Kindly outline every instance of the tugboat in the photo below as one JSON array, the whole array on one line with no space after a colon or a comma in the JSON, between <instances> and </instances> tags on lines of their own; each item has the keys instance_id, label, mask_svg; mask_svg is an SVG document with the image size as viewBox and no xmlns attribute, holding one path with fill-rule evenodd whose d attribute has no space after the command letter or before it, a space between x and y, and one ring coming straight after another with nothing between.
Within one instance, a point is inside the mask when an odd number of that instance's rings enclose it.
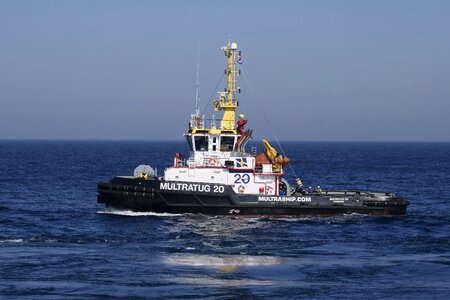
<instances>
[{"instance_id":1,"label":"tugboat","mask_svg":"<svg viewBox=\"0 0 450 300\"><path fill-rule=\"evenodd\" d=\"M236 43L229 41L222 49L227 59L227 86L224 92L218 92L213 105L215 111L223 111L222 120L206 120L199 112L197 104L195 113L191 114L188 130L184 133L189 150L189 157L185 158L179 153L175 154L173 165L165 169L163 176L158 177L155 170L150 165L140 165L134 171L134 176L115 176L108 182L98 182L98 202L112 208L159 213L195 213L238 216L286 216L359 214L393 216L406 215L409 202L389 192L381 192L326 190L303 190L301 180L297 178L295 187L290 185L284 178L284 168L291 161L284 154L280 154L267 140L262 140L265 150L257 154L254 147L250 152L246 152L246 145L252 137L252 130L243 130L247 122L244 115L240 114L236 123L236 110L239 105L237 96L240 91L237 81L240 74L241 54Z\"/></svg>"}]
</instances>

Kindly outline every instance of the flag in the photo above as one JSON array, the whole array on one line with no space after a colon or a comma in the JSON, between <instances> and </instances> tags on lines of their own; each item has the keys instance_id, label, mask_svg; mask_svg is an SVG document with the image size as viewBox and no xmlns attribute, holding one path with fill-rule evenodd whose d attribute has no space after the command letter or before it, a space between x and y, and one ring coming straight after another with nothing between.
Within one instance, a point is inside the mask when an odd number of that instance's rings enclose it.
<instances>
[{"instance_id":1,"label":"flag","mask_svg":"<svg viewBox=\"0 0 450 300\"><path fill-rule=\"evenodd\" d=\"M238 158L237 157L236 162L237 167L246 167L248 166L247 159L248 158Z\"/></svg>"}]
</instances>

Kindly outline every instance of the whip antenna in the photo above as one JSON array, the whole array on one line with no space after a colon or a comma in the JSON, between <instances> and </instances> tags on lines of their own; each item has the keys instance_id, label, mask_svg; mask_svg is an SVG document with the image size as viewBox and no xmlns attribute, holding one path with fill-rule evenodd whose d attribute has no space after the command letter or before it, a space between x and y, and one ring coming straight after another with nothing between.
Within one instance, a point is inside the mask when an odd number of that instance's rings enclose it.
<instances>
[{"instance_id":1,"label":"whip antenna","mask_svg":"<svg viewBox=\"0 0 450 300\"><path fill-rule=\"evenodd\" d=\"M199 111L200 99L200 94L199 79L200 61L200 45L198 45L197 56L197 67L196 82L196 86L195 105L195 113L198 117L200 113Z\"/></svg>"}]
</instances>

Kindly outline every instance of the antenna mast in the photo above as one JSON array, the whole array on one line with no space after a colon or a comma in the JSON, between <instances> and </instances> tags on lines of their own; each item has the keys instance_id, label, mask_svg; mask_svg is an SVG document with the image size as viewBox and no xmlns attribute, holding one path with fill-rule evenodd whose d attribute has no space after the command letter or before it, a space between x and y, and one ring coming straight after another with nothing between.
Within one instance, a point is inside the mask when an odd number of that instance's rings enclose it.
<instances>
[{"instance_id":1,"label":"antenna mast","mask_svg":"<svg viewBox=\"0 0 450 300\"><path fill-rule=\"evenodd\" d=\"M200 59L200 46L198 46L197 61L197 66L196 83L196 87L195 106L195 113L199 118L199 112L200 99L199 90L200 92L199 83L199 77Z\"/></svg>"},{"instance_id":2,"label":"antenna mast","mask_svg":"<svg viewBox=\"0 0 450 300\"><path fill-rule=\"evenodd\" d=\"M226 46L222 48L227 59L227 69L224 71L228 78L227 83L227 87L224 92L218 92L220 100L214 102L214 108L216 111L223 110L224 112L221 122L220 130L230 130L235 131L235 111L238 106L238 102L234 94L236 92L240 92L240 89L237 85L237 76L239 76L239 70L237 70L237 64L241 64L241 56L240 51L237 50L237 43L233 42L232 43L230 38Z\"/></svg>"}]
</instances>

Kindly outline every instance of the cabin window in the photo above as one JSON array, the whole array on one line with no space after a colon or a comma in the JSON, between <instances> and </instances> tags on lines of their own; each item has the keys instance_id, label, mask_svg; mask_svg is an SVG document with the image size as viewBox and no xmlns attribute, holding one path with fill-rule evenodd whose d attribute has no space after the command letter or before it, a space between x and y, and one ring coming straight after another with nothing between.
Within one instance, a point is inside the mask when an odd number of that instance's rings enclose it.
<instances>
[{"instance_id":1,"label":"cabin window","mask_svg":"<svg viewBox=\"0 0 450 300\"><path fill-rule=\"evenodd\" d=\"M234 147L234 137L228 136L222 136L221 139L220 150L223 151L232 151Z\"/></svg>"},{"instance_id":2,"label":"cabin window","mask_svg":"<svg viewBox=\"0 0 450 300\"><path fill-rule=\"evenodd\" d=\"M191 136L186 136L186 140L188 145L189 151L193 151L192 138Z\"/></svg>"},{"instance_id":3,"label":"cabin window","mask_svg":"<svg viewBox=\"0 0 450 300\"><path fill-rule=\"evenodd\" d=\"M196 136L194 137L195 145L195 150L198 151L208 151L208 137L206 136Z\"/></svg>"},{"instance_id":4,"label":"cabin window","mask_svg":"<svg viewBox=\"0 0 450 300\"><path fill-rule=\"evenodd\" d=\"M212 140L212 151L216 151L217 147L217 137L213 137Z\"/></svg>"}]
</instances>

